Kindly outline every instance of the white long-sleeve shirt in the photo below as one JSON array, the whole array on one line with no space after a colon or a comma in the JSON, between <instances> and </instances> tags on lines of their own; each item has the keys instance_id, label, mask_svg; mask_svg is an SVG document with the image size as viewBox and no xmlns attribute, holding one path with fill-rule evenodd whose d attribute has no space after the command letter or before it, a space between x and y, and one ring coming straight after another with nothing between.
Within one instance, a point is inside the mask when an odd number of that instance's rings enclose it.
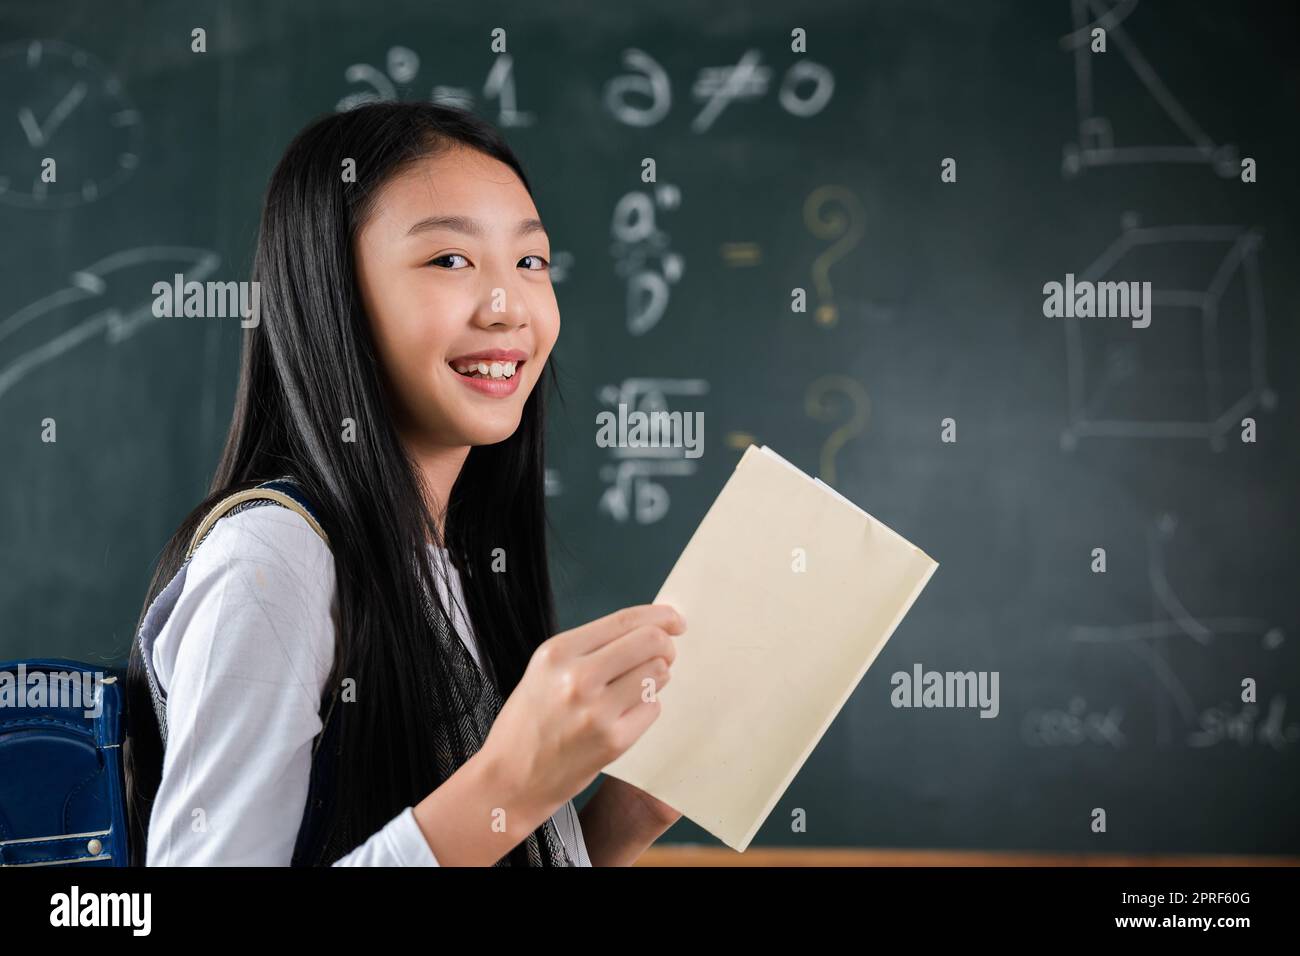
<instances>
[{"instance_id":1,"label":"white long-sleeve shirt","mask_svg":"<svg viewBox=\"0 0 1300 956\"><path fill-rule=\"evenodd\" d=\"M308 796L313 741L322 728L318 707L333 661L335 626L333 553L298 513L272 504L245 509L221 519L196 551L185 571L172 580L152 605L141 631L144 652L166 697L168 732L161 780L150 819L146 865L289 865ZM408 806L335 866L435 866L439 864ZM458 575L442 549L430 549L431 557L442 565L451 586L451 602L441 574L436 576L459 635L476 660L480 660ZM570 856L580 865L591 866L575 808L570 799L552 818Z\"/></svg>"}]
</instances>

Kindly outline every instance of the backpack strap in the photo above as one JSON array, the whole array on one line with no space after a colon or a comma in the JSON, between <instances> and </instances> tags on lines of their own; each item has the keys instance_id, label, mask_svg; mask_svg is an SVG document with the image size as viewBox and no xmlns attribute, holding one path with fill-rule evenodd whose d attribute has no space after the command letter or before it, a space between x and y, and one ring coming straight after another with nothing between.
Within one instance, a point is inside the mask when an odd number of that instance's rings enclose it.
<instances>
[{"instance_id":1,"label":"backpack strap","mask_svg":"<svg viewBox=\"0 0 1300 956\"><path fill-rule=\"evenodd\" d=\"M185 560L189 560L219 519L241 505L255 501L270 501L294 511L304 518L308 524L321 538L328 547L329 539L317 520L305 496L290 478L282 478L262 483L255 487L233 493L220 500L212 507L199 524L186 551Z\"/></svg>"},{"instance_id":2,"label":"backpack strap","mask_svg":"<svg viewBox=\"0 0 1300 956\"><path fill-rule=\"evenodd\" d=\"M212 530L220 518L244 508L276 504L298 513L328 546L328 537L316 517L310 500L293 479L286 476L261 483L255 487L232 493L218 501L203 518L192 537L184 558L183 566L188 563L201 543ZM146 663L152 701L161 739L165 746L167 738L166 705L151 665ZM324 721L327 727L338 696L337 689L332 695ZM323 730L317 737L313 750L313 757L324 736Z\"/></svg>"}]
</instances>

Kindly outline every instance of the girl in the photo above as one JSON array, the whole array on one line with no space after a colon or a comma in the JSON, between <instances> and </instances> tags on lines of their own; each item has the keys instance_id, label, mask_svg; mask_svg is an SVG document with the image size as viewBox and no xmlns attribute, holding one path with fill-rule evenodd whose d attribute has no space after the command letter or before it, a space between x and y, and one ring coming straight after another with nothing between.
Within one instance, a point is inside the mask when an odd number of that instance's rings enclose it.
<instances>
[{"instance_id":1,"label":"girl","mask_svg":"<svg viewBox=\"0 0 1300 956\"><path fill-rule=\"evenodd\" d=\"M548 359L561 323L548 271L549 243L520 163L495 130L468 112L425 103L368 105L316 121L295 138L270 179L256 250L253 278L260 283L261 321L246 330L233 420L210 494L171 537L151 583L128 672L132 727L126 754L134 863L257 865L614 865L631 863L681 814L636 788L608 776L578 815L571 800L644 732L660 713L653 690L666 684L683 620L667 605L633 606L557 636L547 563L543 491L545 398L555 374ZM215 523L187 558L191 537L212 505L227 494L279 477L305 508L248 503Z\"/></svg>"}]
</instances>

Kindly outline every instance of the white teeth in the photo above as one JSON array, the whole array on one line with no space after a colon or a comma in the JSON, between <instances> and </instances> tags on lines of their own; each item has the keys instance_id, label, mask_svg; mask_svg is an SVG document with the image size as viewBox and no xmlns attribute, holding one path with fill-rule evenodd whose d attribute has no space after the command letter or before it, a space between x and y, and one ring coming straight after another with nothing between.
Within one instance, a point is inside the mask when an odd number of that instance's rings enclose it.
<instances>
[{"instance_id":1,"label":"white teeth","mask_svg":"<svg viewBox=\"0 0 1300 956\"><path fill-rule=\"evenodd\" d=\"M513 377L516 371L518 363L512 361L500 362L492 362L480 361L475 363L463 363L454 366L455 370L462 374L471 376L475 375L497 379L508 379Z\"/></svg>"}]
</instances>

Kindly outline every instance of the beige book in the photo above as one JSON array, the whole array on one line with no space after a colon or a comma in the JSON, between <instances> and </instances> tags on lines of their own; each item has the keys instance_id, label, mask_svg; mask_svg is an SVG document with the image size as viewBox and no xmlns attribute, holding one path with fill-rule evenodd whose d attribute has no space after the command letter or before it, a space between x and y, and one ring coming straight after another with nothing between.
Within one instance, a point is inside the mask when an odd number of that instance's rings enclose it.
<instances>
[{"instance_id":1,"label":"beige book","mask_svg":"<svg viewBox=\"0 0 1300 956\"><path fill-rule=\"evenodd\" d=\"M675 606L685 618L688 630L677 638L671 681L658 693L662 713L637 742L603 770L674 807L730 847L743 852L933 574L936 561L820 481L810 477L767 448L750 445L684 550L654 601Z\"/></svg>"}]
</instances>

